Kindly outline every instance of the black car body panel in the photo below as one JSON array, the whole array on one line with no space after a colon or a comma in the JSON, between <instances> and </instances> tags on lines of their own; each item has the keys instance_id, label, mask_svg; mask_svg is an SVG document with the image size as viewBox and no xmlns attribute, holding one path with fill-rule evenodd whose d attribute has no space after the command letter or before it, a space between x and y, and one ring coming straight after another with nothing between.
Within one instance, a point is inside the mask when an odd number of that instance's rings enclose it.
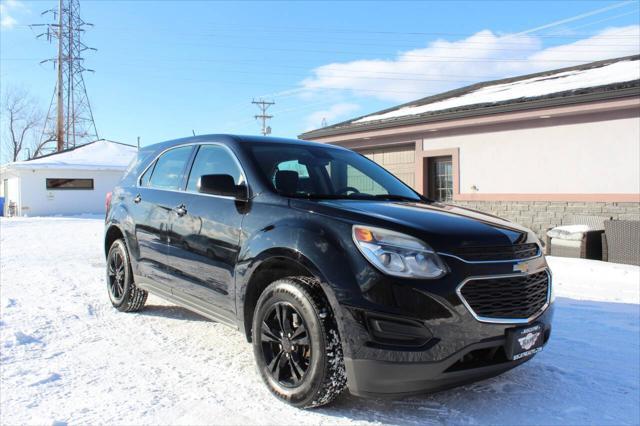
<instances>
[{"instance_id":1,"label":"black car body panel","mask_svg":"<svg viewBox=\"0 0 640 426\"><path fill-rule=\"evenodd\" d=\"M250 143L275 143L320 146L309 142L223 135L208 135L167 142L144 148L113 194L106 220L107 238L115 228L123 235L130 253L136 284L211 318L236 327L250 336L253 281L258 272L283 262L319 279L336 317L341 336L350 392L361 395L380 394L404 394L444 388L498 374L524 362L531 357L513 361L504 358L505 332L513 327L534 323L543 325L545 343L549 337L553 312L550 271L545 306L529 318L511 321L507 319L485 321L466 306L460 293L461 284L475 278L525 276L548 269L538 241L532 232L514 223L479 212L451 205L425 201L394 201L351 199L309 199L279 195L259 171L260 166L247 147ZM160 154L174 147L185 145L197 147L201 144L223 145L237 159L248 187L248 200L140 186L138 179ZM384 274L370 263L355 246L352 234L353 224L390 229L427 242L445 263L447 274L437 279L400 278ZM534 248L530 256L473 261L466 254L468 248L490 253L492 247L522 247Z\"/></svg>"}]
</instances>

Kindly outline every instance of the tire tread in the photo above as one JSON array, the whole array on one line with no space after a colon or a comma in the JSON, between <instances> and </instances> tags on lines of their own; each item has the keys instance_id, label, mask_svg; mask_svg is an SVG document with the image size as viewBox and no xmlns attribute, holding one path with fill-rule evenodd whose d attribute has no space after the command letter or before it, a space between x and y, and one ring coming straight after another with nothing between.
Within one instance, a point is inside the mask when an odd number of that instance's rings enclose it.
<instances>
[{"instance_id":1,"label":"tire tread","mask_svg":"<svg viewBox=\"0 0 640 426\"><path fill-rule=\"evenodd\" d=\"M321 406L331 403L345 388L347 382L340 336L335 318L331 308L318 280L312 277L304 276L290 276L276 281L266 288L264 293L270 292L270 288L285 284L295 287L307 300L315 314L325 345L324 352L325 352L322 381L315 385L312 393L306 400L294 403L286 399L276 390L267 383L268 388L275 396L288 402L300 408L312 408ZM259 300L256 310L261 306Z\"/></svg>"}]
</instances>

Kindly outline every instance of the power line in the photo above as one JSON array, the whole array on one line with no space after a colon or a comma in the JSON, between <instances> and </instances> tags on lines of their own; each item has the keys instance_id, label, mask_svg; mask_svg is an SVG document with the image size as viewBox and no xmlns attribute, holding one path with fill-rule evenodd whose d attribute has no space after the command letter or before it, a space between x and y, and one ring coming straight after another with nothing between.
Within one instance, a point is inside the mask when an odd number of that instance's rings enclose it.
<instances>
[{"instance_id":1,"label":"power line","mask_svg":"<svg viewBox=\"0 0 640 426\"><path fill-rule=\"evenodd\" d=\"M252 99L252 104L258 105L262 113L253 117L256 119L260 119L262 122L261 134L264 136L271 134L271 127L267 125L267 121L273 118L273 115L266 114L269 107L276 103L272 101L266 101L262 99L257 101Z\"/></svg>"},{"instance_id":2,"label":"power line","mask_svg":"<svg viewBox=\"0 0 640 426\"><path fill-rule=\"evenodd\" d=\"M465 47L461 45L473 42L464 40L456 42L448 42L459 44L455 46L443 46L433 45L422 47L413 47L406 51L378 51L374 52L365 50L328 50L320 49L271 47L257 46L255 44L247 45L243 45L224 43L201 43L171 42L174 44L193 46L205 46L208 48L216 47L222 49L244 50L265 52L265 51L321 54L366 55L380 55L396 57L422 58L432 60L442 59L447 61L460 60L488 62L528 61L528 58L517 57L513 58L485 58L471 57L468 55L448 56L450 55L426 54L413 53L411 52L432 49L436 49L455 50L448 47ZM634 48L638 47L638 42L628 44L596 44L592 46L605 47L612 47L618 50L629 47ZM534 46L530 49L534 52L528 52L526 48L519 44L521 49L513 51L520 51L523 55L535 53L535 50L541 50ZM544 62L566 62L562 59L548 59ZM592 53L592 50L585 49L586 44L581 44L580 47L584 52ZM491 51L491 48L480 48L476 49L470 48L469 50ZM596 50L601 53L609 53L612 49ZM423 61L411 61L398 59L395 61L404 62L425 62ZM548 48L560 47L563 45L551 46ZM634 34L637 41L638 35ZM508 35L504 37L508 40ZM501 45L504 40L500 40Z\"/></svg>"},{"instance_id":3,"label":"power line","mask_svg":"<svg viewBox=\"0 0 640 426\"><path fill-rule=\"evenodd\" d=\"M434 40L430 42L443 42L451 44L478 45L484 46L495 40L499 41L501 46L512 46L521 47L523 42L543 38L539 35L521 36L511 36L507 34L493 34L468 34L467 37L473 37L475 40L460 39L451 41L447 40ZM367 43L353 43L357 41L350 37L346 39L342 38L333 38L321 35L317 37L288 39L287 42L314 42L327 45L327 42L344 44L385 46L410 49L417 49L429 47L416 47L415 43L410 46L403 47L396 44L380 43L371 43L370 39L366 39ZM633 45L637 38L637 34L622 34L616 35L596 33L585 37L578 37L568 36L567 38L578 41L596 37L608 43L585 44L585 46L600 47L617 47L623 42L629 42ZM171 43L176 44L173 40L176 36L211 37L218 39L227 37L232 39L245 38L255 39L256 32L223 32L209 31L202 33L168 33L172 38ZM130 36L123 34L127 31L120 30L113 36L129 40L139 40L139 29L132 29L134 35ZM261 40L274 33L269 33L259 36ZM210 43L191 43L195 45L210 45ZM494 50L513 50L501 47ZM155 42L159 44L167 44L162 42ZM484 49L482 46L477 49Z\"/></svg>"},{"instance_id":4,"label":"power line","mask_svg":"<svg viewBox=\"0 0 640 426\"><path fill-rule=\"evenodd\" d=\"M409 72L387 71L354 70L322 65L318 67L283 64L282 63L276 64L270 63L269 66L286 69L312 70L320 68L324 71L338 71L340 74L331 74L332 77L360 78L368 79L374 77L366 77L361 74L365 74L374 76L378 75L430 77L439 77L432 79L415 79L419 81L441 81L464 82L472 82L477 80L463 80L468 78L479 79L495 79L509 77L509 75L497 74L454 74L446 73L446 76L453 78L445 78L440 74L415 73ZM128 59L143 62L147 64L151 61L156 59L166 62L177 62L182 64L186 61L212 63L237 64L246 64L267 65L265 61L257 60L244 60L201 58L146 58L137 57ZM224 72L241 73L249 74L254 73L265 74L261 71L253 71L226 69L218 68L218 71ZM107 58L109 63L121 66L123 65L140 67L132 62L113 60ZM6 58L0 58L0 61L34 61L38 58ZM291 73L277 73L273 72L269 74L280 75L298 75ZM578 60L573 61L567 60L566 62L579 62L581 63L592 62L593 60L584 61ZM203 81L207 82L213 80L204 80L182 79L190 81ZM160 78L175 78L175 74L170 76L163 76ZM149 65L148 68L156 70L158 66L153 66ZM178 70L184 71L185 67L181 65ZM355 76L347 75L343 75L344 73L351 74L356 74ZM104 72L101 74L109 74L109 72ZM122 73L111 73L120 75ZM304 76L309 76L305 72ZM460 79L452 77L462 77Z\"/></svg>"},{"instance_id":5,"label":"power line","mask_svg":"<svg viewBox=\"0 0 640 426\"><path fill-rule=\"evenodd\" d=\"M509 36L493 35L491 40L482 41L461 39L453 41L443 40L438 40L432 41L430 45L401 45L377 42L373 43L369 42L355 42L352 38L346 39L331 39L326 37L318 38L305 38L297 37L292 40L287 40L288 43L320 44L325 46L329 41L332 45L361 46L381 46L392 47L401 50L418 50L436 47L432 44L438 42L447 43L446 50L468 50L472 51L476 50L487 51L521 51L527 46L523 46L523 41L528 41L539 36L532 36L516 43L508 41ZM584 47L596 47L601 49L590 49L587 51L602 53L610 51L605 47L616 47L635 46L637 43L619 43L614 44L610 43L580 43ZM188 34L198 38L207 37L215 37L216 39L229 38L235 40L242 37L254 39L256 34L213 34L209 33L199 34ZM212 43L199 43L182 41L176 42L172 40L171 43L181 45L210 47ZM122 34L115 34L112 38L119 38L127 40L135 40L138 38ZM499 42L500 46L516 46L514 47L492 47L487 45L495 40ZM149 42L145 41L145 44L151 43L161 45L166 45L166 42L159 41L153 42ZM381 52L357 52L363 54L380 54ZM638 38L634 35L625 35L625 39L628 36ZM601 36L604 41L606 41L606 36ZM634 41L627 38L625 41ZM388 52L382 52L384 54L391 54ZM262 41L265 37L261 36ZM234 48L243 48L235 46Z\"/></svg>"},{"instance_id":6,"label":"power line","mask_svg":"<svg viewBox=\"0 0 640 426\"><path fill-rule=\"evenodd\" d=\"M291 34L292 33L335 34L353 34L380 35L386 37L390 35L425 36L445 36L466 37L470 36L487 37L494 37L494 35L488 35L478 34L481 30L473 32L438 32L412 31L408 32L402 31L376 31L339 28L321 27L293 27L275 26L273 27L239 26L235 24L228 24L211 22L202 24L208 28L213 28L210 33L216 32L239 33L245 34L258 32ZM545 38L576 39L598 35L593 33L577 33L567 34L559 32L557 33L539 34L535 37ZM176 27L164 27L154 26L153 31L172 31ZM118 25L108 27L118 31L131 29L131 27ZM521 33L511 35L515 38L528 38L531 36L525 35L516 35ZM617 38L620 36L608 36L608 38ZM633 2L628 2L624 6L633 4Z\"/></svg>"}]
</instances>

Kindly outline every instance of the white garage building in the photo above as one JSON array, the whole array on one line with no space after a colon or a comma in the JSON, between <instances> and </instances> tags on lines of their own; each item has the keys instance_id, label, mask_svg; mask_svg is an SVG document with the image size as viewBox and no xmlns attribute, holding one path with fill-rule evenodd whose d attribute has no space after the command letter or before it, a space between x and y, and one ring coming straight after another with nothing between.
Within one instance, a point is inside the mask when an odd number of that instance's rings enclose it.
<instances>
[{"instance_id":1,"label":"white garage building","mask_svg":"<svg viewBox=\"0 0 640 426\"><path fill-rule=\"evenodd\" d=\"M118 182L138 150L135 146L104 140L99 140L87 144L30 160L5 164L0 167L0 196L5 197L4 215L31 216L104 213L106 195Z\"/></svg>"}]
</instances>

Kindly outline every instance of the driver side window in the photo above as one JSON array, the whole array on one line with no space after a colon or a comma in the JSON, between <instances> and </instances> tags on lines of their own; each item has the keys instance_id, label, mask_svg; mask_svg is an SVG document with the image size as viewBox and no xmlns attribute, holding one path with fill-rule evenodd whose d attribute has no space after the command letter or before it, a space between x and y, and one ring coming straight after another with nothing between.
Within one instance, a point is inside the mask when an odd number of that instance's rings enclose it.
<instances>
[{"instance_id":1,"label":"driver side window","mask_svg":"<svg viewBox=\"0 0 640 426\"><path fill-rule=\"evenodd\" d=\"M233 157L225 148L217 145L201 145L198 151L190 172L186 190L189 192L198 192L197 184L199 179L202 175L217 174L224 174L229 175L233 178L236 185L243 183L244 178L240 169Z\"/></svg>"}]
</instances>

